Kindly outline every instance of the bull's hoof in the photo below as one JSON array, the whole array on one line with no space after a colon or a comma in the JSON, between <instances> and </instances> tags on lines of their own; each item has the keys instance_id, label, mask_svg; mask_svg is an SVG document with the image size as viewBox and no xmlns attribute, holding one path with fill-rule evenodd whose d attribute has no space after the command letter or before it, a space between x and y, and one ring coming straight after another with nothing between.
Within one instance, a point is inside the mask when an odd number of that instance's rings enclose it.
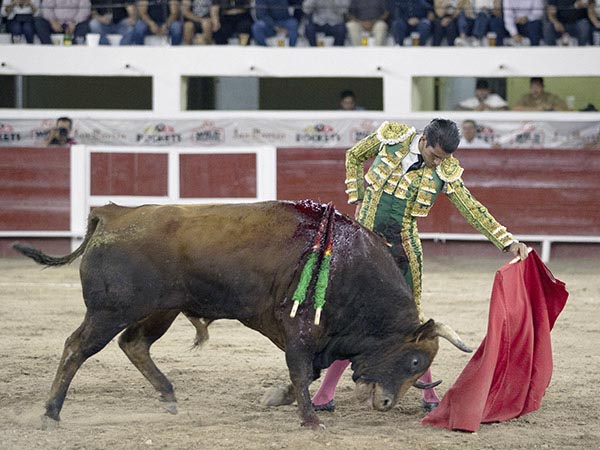
<instances>
[{"instance_id":1,"label":"bull's hoof","mask_svg":"<svg viewBox=\"0 0 600 450\"><path fill-rule=\"evenodd\" d=\"M267 389L261 400L261 404L264 406L269 407L279 406L292 404L296 400L293 392L293 388L290 384L290 386L284 386L272 387Z\"/></svg>"},{"instance_id":2,"label":"bull's hoof","mask_svg":"<svg viewBox=\"0 0 600 450\"><path fill-rule=\"evenodd\" d=\"M178 413L177 404L177 402L171 401L167 402L161 402L161 406L169 413L175 415Z\"/></svg>"},{"instance_id":3,"label":"bull's hoof","mask_svg":"<svg viewBox=\"0 0 600 450\"><path fill-rule=\"evenodd\" d=\"M434 410L439 404L439 402L430 402L423 400L421 401L421 405L423 409L426 413L428 413Z\"/></svg>"},{"instance_id":4,"label":"bull's hoof","mask_svg":"<svg viewBox=\"0 0 600 450\"><path fill-rule=\"evenodd\" d=\"M313 404L312 404L314 411L321 411L334 412L336 408L336 404L335 400L332 399L332 400L324 404L317 405Z\"/></svg>"},{"instance_id":5,"label":"bull's hoof","mask_svg":"<svg viewBox=\"0 0 600 450\"><path fill-rule=\"evenodd\" d=\"M60 421L56 419L50 417L46 415L42 415L41 418L41 429L49 431L57 429L59 427Z\"/></svg>"},{"instance_id":6,"label":"bull's hoof","mask_svg":"<svg viewBox=\"0 0 600 450\"><path fill-rule=\"evenodd\" d=\"M319 421L318 420L314 421L313 420L309 420L309 421L302 422L301 426L304 427L309 428L314 431L325 431L326 429L325 425Z\"/></svg>"}]
</instances>

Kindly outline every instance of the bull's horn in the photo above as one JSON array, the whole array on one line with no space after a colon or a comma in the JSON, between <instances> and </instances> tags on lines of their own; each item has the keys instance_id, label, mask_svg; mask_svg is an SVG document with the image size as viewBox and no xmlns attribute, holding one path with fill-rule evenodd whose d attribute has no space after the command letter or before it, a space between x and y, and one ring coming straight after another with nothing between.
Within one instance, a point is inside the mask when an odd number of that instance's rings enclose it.
<instances>
[{"instance_id":1,"label":"bull's horn","mask_svg":"<svg viewBox=\"0 0 600 450\"><path fill-rule=\"evenodd\" d=\"M443 382L441 380L429 383L425 383L419 380L418 380L412 385L415 387L419 389L430 389L434 388Z\"/></svg>"},{"instance_id":2,"label":"bull's horn","mask_svg":"<svg viewBox=\"0 0 600 450\"><path fill-rule=\"evenodd\" d=\"M463 351L469 353L473 350L465 344L457 333L447 325L436 321L435 326L435 334L446 339L459 349Z\"/></svg>"}]
</instances>

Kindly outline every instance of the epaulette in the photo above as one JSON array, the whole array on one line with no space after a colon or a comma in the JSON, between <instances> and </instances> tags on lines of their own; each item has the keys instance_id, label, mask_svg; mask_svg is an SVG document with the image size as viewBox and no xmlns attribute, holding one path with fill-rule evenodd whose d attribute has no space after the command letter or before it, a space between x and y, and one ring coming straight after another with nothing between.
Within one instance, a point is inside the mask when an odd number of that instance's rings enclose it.
<instances>
[{"instance_id":1,"label":"epaulette","mask_svg":"<svg viewBox=\"0 0 600 450\"><path fill-rule=\"evenodd\" d=\"M376 133L380 142L387 145L394 145L404 141L414 134L416 131L414 127L407 126L409 125L386 121L381 124Z\"/></svg>"},{"instance_id":2,"label":"epaulette","mask_svg":"<svg viewBox=\"0 0 600 450\"><path fill-rule=\"evenodd\" d=\"M463 172L463 169L460 165L458 160L452 156L448 158L444 159L440 165L436 168L436 172L442 181L449 183L458 180L461 176Z\"/></svg>"}]
</instances>

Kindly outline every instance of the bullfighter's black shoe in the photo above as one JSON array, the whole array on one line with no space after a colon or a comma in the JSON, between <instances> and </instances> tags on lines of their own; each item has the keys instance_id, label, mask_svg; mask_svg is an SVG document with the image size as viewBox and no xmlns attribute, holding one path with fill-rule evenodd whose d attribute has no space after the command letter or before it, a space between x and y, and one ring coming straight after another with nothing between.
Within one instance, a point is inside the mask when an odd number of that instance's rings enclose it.
<instances>
[{"instance_id":1,"label":"bullfighter's black shoe","mask_svg":"<svg viewBox=\"0 0 600 450\"><path fill-rule=\"evenodd\" d=\"M423 409L426 413L428 413L434 410L439 404L439 402L428 402L424 400L422 400L421 403L421 405Z\"/></svg>"},{"instance_id":2,"label":"bullfighter's black shoe","mask_svg":"<svg viewBox=\"0 0 600 450\"><path fill-rule=\"evenodd\" d=\"M312 404L314 411L321 411L334 412L336 408L336 403L333 399L327 403L318 405Z\"/></svg>"}]
</instances>

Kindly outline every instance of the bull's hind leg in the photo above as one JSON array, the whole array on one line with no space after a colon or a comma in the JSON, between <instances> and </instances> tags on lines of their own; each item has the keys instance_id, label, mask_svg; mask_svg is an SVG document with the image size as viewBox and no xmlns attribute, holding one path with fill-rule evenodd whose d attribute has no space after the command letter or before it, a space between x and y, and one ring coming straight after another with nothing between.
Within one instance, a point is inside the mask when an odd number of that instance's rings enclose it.
<instances>
[{"instance_id":1,"label":"bull's hind leg","mask_svg":"<svg viewBox=\"0 0 600 450\"><path fill-rule=\"evenodd\" d=\"M150 348L154 342L164 335L179 313L179 311L165 312L155 313L136 323L130 326L123 332L119 338L119 345L133 364L144 376L160 394L160 398L166 410L173 414L177 413L176 399L173 387L171 383L161 371L156 366L150 355Z\"/></svg>"},{"instance_id":2,"label":"bull's hind leg","mask_svg":"<svg viewBox=\"0 0 600 450\"><path fill-rule=\"evenodd\" d=\"M75 332L66 340L64 349L51 390L49 398L46 404L46 411L43 417L43 428L53 428L60 419L60 413L70 384L77 371L86 360L106 346L108 342L126 326L118 325L118 321L111 317L105 317L101 314L93 316L86 314L83 322Z\"/></svg>"}]
</instances>

